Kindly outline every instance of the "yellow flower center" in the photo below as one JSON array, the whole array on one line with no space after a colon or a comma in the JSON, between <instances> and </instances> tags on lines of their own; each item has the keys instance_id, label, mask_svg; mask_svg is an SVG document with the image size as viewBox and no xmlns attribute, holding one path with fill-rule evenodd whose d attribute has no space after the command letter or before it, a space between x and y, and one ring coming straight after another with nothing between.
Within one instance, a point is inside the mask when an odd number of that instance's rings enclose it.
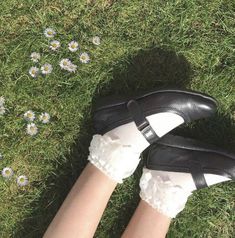
<instances>
[{"instance_id":1,"label":"yellow flower center","mask_svg":"<svg viewBox=\"0 0 235 238\"><path fill-rule=\"evenodd\" d=\"M32 74L36 74L36 71L34 70L32 70Z\"/></svg>"},{"instance_id":2,"label":"yellow flower center","mask_svg":"<svg viewBox=\"0 0 235 238\"><path fill-rule=\"evenodd\" d=\"M47 67L46 65L44 68L45 71L48 71L49 69L48 65Z\"/></svg>"},{"instance_id":3,"label":"yellow flower center","mask_svg":"<svg viewBox=\"0 0 235 238\"><path fill-rule=\"evenodd\" d=\"M76 45L74 43L72 46L71 44L71 48L75 49L76 47Z\"/></svg>"},{"instance_id":4,"label":"yellow flower center","mask_svg":"<svg viewBox=\"0 0 235 238\"><path fill-rule=\"evenodd\" d=\"M6 175L10 175L10 170L7 170L5 171Z\"/></svg>"},{"instance_id":5,"label":"yellow flower center","mask_svg":"<svg viewBox=\"0 0 235 238\"><path fill-rule=\"evenodd\" d=\"M52 35L54 33L52 31L48 31L48 35Z\"/></svg>"},{"instance_id":6,"label":"yellow flower center","mask_svg":"<svg viewBox=\"0 0 235 238\"><path fill-rule=\"evenodd\" d=\"M33 126L31 126L30 129L32 132L36 132L36 128Z\"/></svg>"},{"instance_id":7,"label":"yellow flower center","mask_svg":"<svg viewBox=\"0 0 235 238\"><path fill-rule=\"evenodd\" d=\"M57 47L57 44L55 43L52 44L53 47Z\"/></svg>"},{"instance_id":8,"label":"yellow flower center","mask_svg":"<svg viewBox=\"0 0 235 238\"><path fill-rule=\"evenodd\" d=\"M19 182L20 181L22 183L26 180L24 178L20 178Z\"/></svg>"},{"instance_id":9,"label":"yellow flower center","mask_svg":"<svg viewBox=\"0 0 235 238\"><path fill-rule=\"evenodd\" d=\"M68 65L68 63L69 62L65 61L63 63L64 66Z\"/></svg>"}]
</instances>

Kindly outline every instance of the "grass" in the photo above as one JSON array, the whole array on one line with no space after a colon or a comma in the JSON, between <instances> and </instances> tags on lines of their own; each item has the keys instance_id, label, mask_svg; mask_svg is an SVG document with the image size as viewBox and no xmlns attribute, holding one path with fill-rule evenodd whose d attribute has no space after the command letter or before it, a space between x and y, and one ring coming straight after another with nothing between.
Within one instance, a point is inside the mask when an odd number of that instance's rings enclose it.
<instances>
[{"instance_id":1,"label":"grass","mask_svg":"<svg viewBox=\"0 0 235 238\"><path fill-rule=\"evenodd\" d=\"M5 157L0 162L0 168L11 166L17 175L25 174L29 177L30 185L23 189L18 189L13 180L7 181L0 179L0 237L30 238L41 237L75 180L86 164L87 151L92 134L91 106L96 99L106 94L133 93L164 86L176 86L189 88L207 93L215 97L219 103L219 112L214 118L202 121L177 129L177 133L197 138L234 151L235 139L235 117L234 38L235 28L234 17L235 3L231 0L201 1L197 0L181 1L139 0L127 1L76 1L60 0L50 1L28 0L20 1L11 0L1 2L0 51L1 56L0 83L0 94L6 98L7 113L0 120L0 151ZM235 191L233 183L229 182L195 193L190 199L185 210L172 223L167 237L213 237L227 238L235 236L234 226L235 222L234 203ZM96 233L96 237L119 237L126 225L138 202L138 180L141 174L141 165L137 172L115 191ZM57 38L65 45L72 39L78 39L83 51L88 51L91 56L91 63L80 67L76 75L70 76L59 69L58 60L64 56L76 58L64 48L57 54L51 54L47 47L48 43L42 33L44 28L49 26L54 27L59 34ZM38 114L45 111L51 113L52 119L49 125L39 125L40 132L34 139L25 134L25 123L22 119L22 114L31 108ZM28 75L28 69L33 65L28 56L34 51L39 51L43 56L42 62L51 62L54 67L53 75L35 80ZM95 35L99 35L103 43L98 47L94 47L88 40Z\"/></svg>"}]
</instances>

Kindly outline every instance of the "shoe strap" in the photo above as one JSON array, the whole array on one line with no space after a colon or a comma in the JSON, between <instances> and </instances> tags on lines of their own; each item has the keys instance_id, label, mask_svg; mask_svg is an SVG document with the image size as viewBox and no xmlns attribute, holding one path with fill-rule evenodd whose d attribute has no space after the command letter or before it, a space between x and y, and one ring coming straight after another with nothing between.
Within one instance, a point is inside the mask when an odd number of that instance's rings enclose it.
<instances>
[{"instance_id":1,"label":"shoe strap","mask_svg":"<svg viewBox=\"0 0 235 238\"><path fill-rule=\"evenodd\" d=\"M138 103L134 100L130 100L127 104L127 108L133 119L138 129L149 143L151 144L155 142L155 141L159 139L159 137L151 126L148 121L145 117Z\"/></svg>"},{"instance_id":2,"label":"shoe strap","mask_svg":"<svg viewBox=\"0 0 235 238\"><path fill-rule=\"evenodd\" d=\"M200 164L197 163L192 161L191 164L191 172L195 185L197 189L198 190L203 188L208 187L206 180L203 173L203 170Z\"/></svg>"}]
</instances>

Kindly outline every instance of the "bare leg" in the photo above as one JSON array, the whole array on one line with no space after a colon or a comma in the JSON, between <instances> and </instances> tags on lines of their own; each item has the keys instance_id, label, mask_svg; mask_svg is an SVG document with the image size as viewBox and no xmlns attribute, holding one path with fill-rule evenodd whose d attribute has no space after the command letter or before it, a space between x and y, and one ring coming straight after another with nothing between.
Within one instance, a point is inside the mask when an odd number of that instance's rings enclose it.
<instances>
[{"instance_id":1,"label":"bare leg","mask_svg":"<svg viewBox=\"0 0 235 238\"><path fill-rule=\"evenodd\" d=\"M141 200L134 214L123 235L122 234L122 238L164 238L168 230L170 224L171 218L168 217L160 213L154 209L144 201L142 200Z\"/></svg>"},{"instance_id":2,"label":"bare leg","mask_svg":"<svg viewBox=\"0 0 235 238\"><path fill-rule=\"evenodd\" d=\"M111 195L117 184L117 183L109 178L105 175L93 165L89 163L83 171L79 178L74 185L55 217L45 233L44 238L63 238L67 237L72 238L76 238L80 237L84 238L93 237L94 234L104 210Z\"/></svg>"},{"instance_id":3,"label":"bare leg","mask_svg":"<svg viewBox=\"0 0 235 238\"><path fill-rule=\"evenodd\" d=\"M102 136L97 134L93 136L89 149L90 153L88 159L93 165L89 164L85 169L75 184L50 225L45 233L44 238L73 238L78 237L87 238L93 237L94 234L107 203L113 191L118 183L122 183L124 179L132 175L138 165L140 154L149 144L137 127L133 121L113 129ZM169 113L159 113L148 118L154 130L159 131L159 135L161 136L178 125L183 123L183 119L177 115ZM162 130L158 123L164 121L164 129Z\"/></svg>"}]
</instances>

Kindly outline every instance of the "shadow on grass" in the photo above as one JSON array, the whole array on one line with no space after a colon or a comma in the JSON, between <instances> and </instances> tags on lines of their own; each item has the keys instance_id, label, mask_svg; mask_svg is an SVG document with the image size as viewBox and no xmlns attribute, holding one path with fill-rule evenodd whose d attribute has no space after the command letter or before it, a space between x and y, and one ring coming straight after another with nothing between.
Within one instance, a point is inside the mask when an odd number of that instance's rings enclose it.
<instances>
[{"instance_id":1,"label":"shadow on grass","mask_svg":"<svg viewBox=\"0 0 235 238\"><path fill-rule=\"evenodd\" d=\"M130 95L143 92L147 90L153 90L154 88L170 86L184 88L189 84L192 74L189 64L183 55L177 55L172 51L168 51L160 49L149 49L137 52L133 57L121 60L117 66L113 71L113 79L96 88L96 92L93 98L94 103L97 99L106 95L122 94L126 94ZM90 112L92 108L87 108L87 113L81 127L81 132L74 145L71 154L66 156L66 162L60 165L56 164L56 173L49 178L46 183L47 185L38 200L31 204L32 212L20 225L14 236L16 238L25 237L35 238L41 237L56 213L66 196L87 162L88 148L93 132ZM138 181L141 174L141 164L132 178L117 188L113 195L96 234L96 237L107 237L108 233L112 238L119 237L125 228L138 202ZM235 138L235 127L229 119L222 116L217 116L212 119L195 124L195 129L189 131L184 127L176 131L180 133L188 135L197 135L197 138L205 138L206 141L212 141L216 140L216 144L220 145L223 143L228 146L228 142L227 138ZM223 134L227 137L222 138Z\"/></svg>"},{"instance_id":2,"label":"shadow on grass","mask_svg":"<svg viewBox=\"0 0 235 238\"><path fill-rule=\"evenodd\" d=\"M134 95L146 92L155 88L170 87L176 87L185 88L188 84L192 76L192 73L190 65L187 61L183 55L176 55L176 53L172 51L168 51L156 48L158 49L141 50L133 56L125 58L120 60L119 64L114 68L113 73L113 79L107 82L101 86L103 87L98 87L94 96L94 100L99 97L116 94L127 95Z\"/></svg>"}]
</instances>

